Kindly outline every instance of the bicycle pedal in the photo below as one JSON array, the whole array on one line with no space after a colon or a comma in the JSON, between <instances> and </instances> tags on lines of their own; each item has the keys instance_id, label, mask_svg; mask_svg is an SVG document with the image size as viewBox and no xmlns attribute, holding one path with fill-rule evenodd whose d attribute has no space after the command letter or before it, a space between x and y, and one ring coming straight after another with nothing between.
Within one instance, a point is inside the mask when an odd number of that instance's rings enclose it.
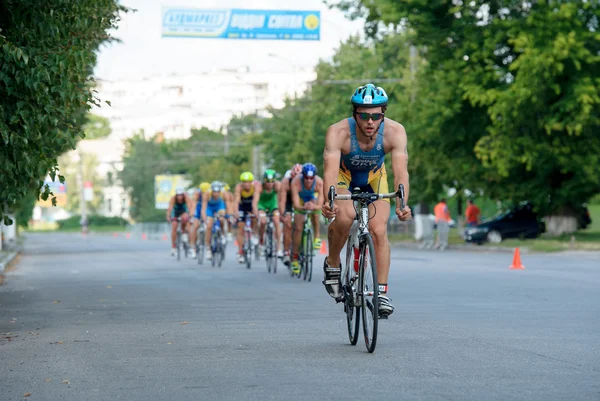
<instances>
[{"instance_id":1,"label":"bicycle pedal","mask_svg":"<svg viewBox=\"0 0 600 401\"><path fill-rule=\"evenodd\" d=\"M379 314L379 320L388 320L388 318L389 314Z\"/></svg>"}]
</instances>

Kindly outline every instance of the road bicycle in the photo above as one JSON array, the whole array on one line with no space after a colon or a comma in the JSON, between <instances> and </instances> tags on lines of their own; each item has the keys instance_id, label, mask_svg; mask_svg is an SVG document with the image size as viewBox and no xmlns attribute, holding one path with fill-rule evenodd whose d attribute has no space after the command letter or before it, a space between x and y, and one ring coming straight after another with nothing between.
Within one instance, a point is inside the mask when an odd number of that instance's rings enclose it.
<instances>
[{"instance_id":1,"label":"road bicycle","mask_svg":"<svg viewBox=\"0 0 600 401\"><path fill-rule=\"evenodd\" d=\"M346 246L346 262L341 276L342 286L342 296L336 301L344 303L344 310L346 314L349 339L352 345L357 345L361 314L363 321L363 332L366 347L369 353L373 352L376 346L379 315L378 307L379 291L379 284L377 278L377 268L373 240L368 228L369 218L369 204L376 200L385 199L399 198L402 210L405 206L404 187L401 183L396 193L378 194L363 192L356 187L351 194L336 194L334 186L329 187L329 206L333 208L333 200L353 200L356 216L351 228Z\"/></svg>"}]
</instances>

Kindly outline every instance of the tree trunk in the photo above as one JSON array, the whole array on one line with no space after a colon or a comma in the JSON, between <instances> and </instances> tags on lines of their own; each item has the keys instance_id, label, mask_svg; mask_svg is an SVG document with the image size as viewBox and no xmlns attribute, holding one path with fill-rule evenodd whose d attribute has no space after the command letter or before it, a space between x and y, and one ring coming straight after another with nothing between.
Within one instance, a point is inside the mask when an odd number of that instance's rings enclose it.
<instances>
[{"instance_id":1,"label":"tree trunk","mask_svg":"<svg viewBox=\"0 0 600 401\"><path fill-rule=\"evenodd\" d=\"M556 236L577 231L577 221L576 217L572 216L558 215L545 216L546 232L551 235Z\"/></svg>"}]
</instances>

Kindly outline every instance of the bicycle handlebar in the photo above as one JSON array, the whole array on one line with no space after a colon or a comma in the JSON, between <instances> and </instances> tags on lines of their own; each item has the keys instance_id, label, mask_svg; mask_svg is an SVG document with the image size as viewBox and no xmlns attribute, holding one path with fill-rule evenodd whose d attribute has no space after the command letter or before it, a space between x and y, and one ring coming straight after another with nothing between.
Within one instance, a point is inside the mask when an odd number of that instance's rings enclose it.
<instances>
[{"instance_id":1,"label":"bicycle handlebar","mask_svg":"<svg viewBox=\"0 0 600 401\"><path fill-rule=\"evenodd\" d=\"M366 201L373 201L381 199L401 198L400 199L402 211L405 207L405 195L404 188L403 184L399 184L398 191L391 193L376 193L358 192L350 194L336 194L334 186L329 187L329 205L333 210L333 203L334 199L341 200Z\"/></svg>"}]
</instances>

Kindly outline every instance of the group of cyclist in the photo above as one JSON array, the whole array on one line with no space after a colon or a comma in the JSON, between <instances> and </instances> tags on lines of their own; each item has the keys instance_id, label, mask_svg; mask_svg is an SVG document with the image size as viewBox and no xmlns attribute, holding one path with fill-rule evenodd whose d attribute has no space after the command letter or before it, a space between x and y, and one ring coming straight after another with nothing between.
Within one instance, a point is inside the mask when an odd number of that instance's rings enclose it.
<instances>
[{"instance_id":1,"label":"group of cyclist","mask_svg":"<svg viewBox=\"0 0 600 401\"><path fill-rule=\"evenodd\" d=\"M387 175L384 163L385 154L390 154L395 189L401 184L405 187L405 207L396 201L395 213L399 219L405 221L411 218L411 212L408 206L409 186L407 136L404 127L399 123L384 116L388 105L388 97L384 89L369 83L357 88L351 96L352 116L333 124L328 128L324 142L324 168L323 179L319 178L315 164L294 165L279 182L273 169L265 171L261 182L255 181L252 173L246 172L242 174L233 195L219 182L201 184L197 200L191 200L181 188L170 202L167 218L181 217L184 231L189 221L188 212L196 207L195 220L191 228L196 227L200 218L206 220L208 225L215 215L234 215L238 220L239 257L242 262L242 228L245 214L249 213L259 218L254 220L253 227L258 238L262 241L266 213L271 213L276 227L276 241L278 253L293 270L299 270L298 260L299 236L291 237L293 223L300 232L307 213L320 211L328 219L334 219L328 228L329 253L324 262L324 285L329 295L338 301L341 296L341 268L340 253L347 240L351 226L357 214L351 202L334 202L331 208L328 189L333 186L337 194L348 194L357 187L360 192L377 193L388 193ZM387 234L387 224L391 207L388 198L371 201L369 208L369 229L374 243L379 289L379 314L387 316L395 310L387 296L390 261L390 250ZM318 213L312 214L315 233L314 248L320 248ZM279 221L283 223L283 248L280 243ZM177 225L175 220L172 235L174 245ZM295 214L294 222L290 221L293 210L303 212ZM207 244L210 239L210 230L207 230ZM292 247L291 255L284 252Z\"/></svg>"},{"instance_id":2,"label":"group of cyclist","mask_svg":"<svg viewBox=\"0 0 600 401\"><path fill-rule=\"evenodd\" d=\"M243 243L244 226L247 215L252 219L253 245L258 245L262 253L265 229L267 222L267 213L271 216L275 229L275 248L277 255L295 274L300 271L298 256L300 244L300 235L295 235L292 241L292 223L296 226L296 232L300 232L306 215L310 215L317 234L319 227L319 214L324 197L323 181L317 174L317 167L310 162L303 165L296 164L286 172L281 180L277 180L277 174L272 168L265 171L261 181L256 180L251 172L243 172L232 193L227 184L219 181L201 183L193 199L181 188L177 188L175 196L171 199L167 212L167 220L172 223L172 255L176 254L176 236L178 223L181 222L184 241L195 244L199 226L202 222L206 223L205 238L199 240L204 240L207 247L207 259L211 259L210 247L214 218L221 218L222 239L227 241L227 233L231 233L233 227L237 225L238 261L244 263ZM316 234L313 245L315 249L321 248L321 240ZM196 258L194 247L190 247L191 258ZM298 212L292 222L292 211ZM196 211L190 219L189 210ZM281 240L282 231L283 222L283 244Z\"/></svg>"}]
</instances>

